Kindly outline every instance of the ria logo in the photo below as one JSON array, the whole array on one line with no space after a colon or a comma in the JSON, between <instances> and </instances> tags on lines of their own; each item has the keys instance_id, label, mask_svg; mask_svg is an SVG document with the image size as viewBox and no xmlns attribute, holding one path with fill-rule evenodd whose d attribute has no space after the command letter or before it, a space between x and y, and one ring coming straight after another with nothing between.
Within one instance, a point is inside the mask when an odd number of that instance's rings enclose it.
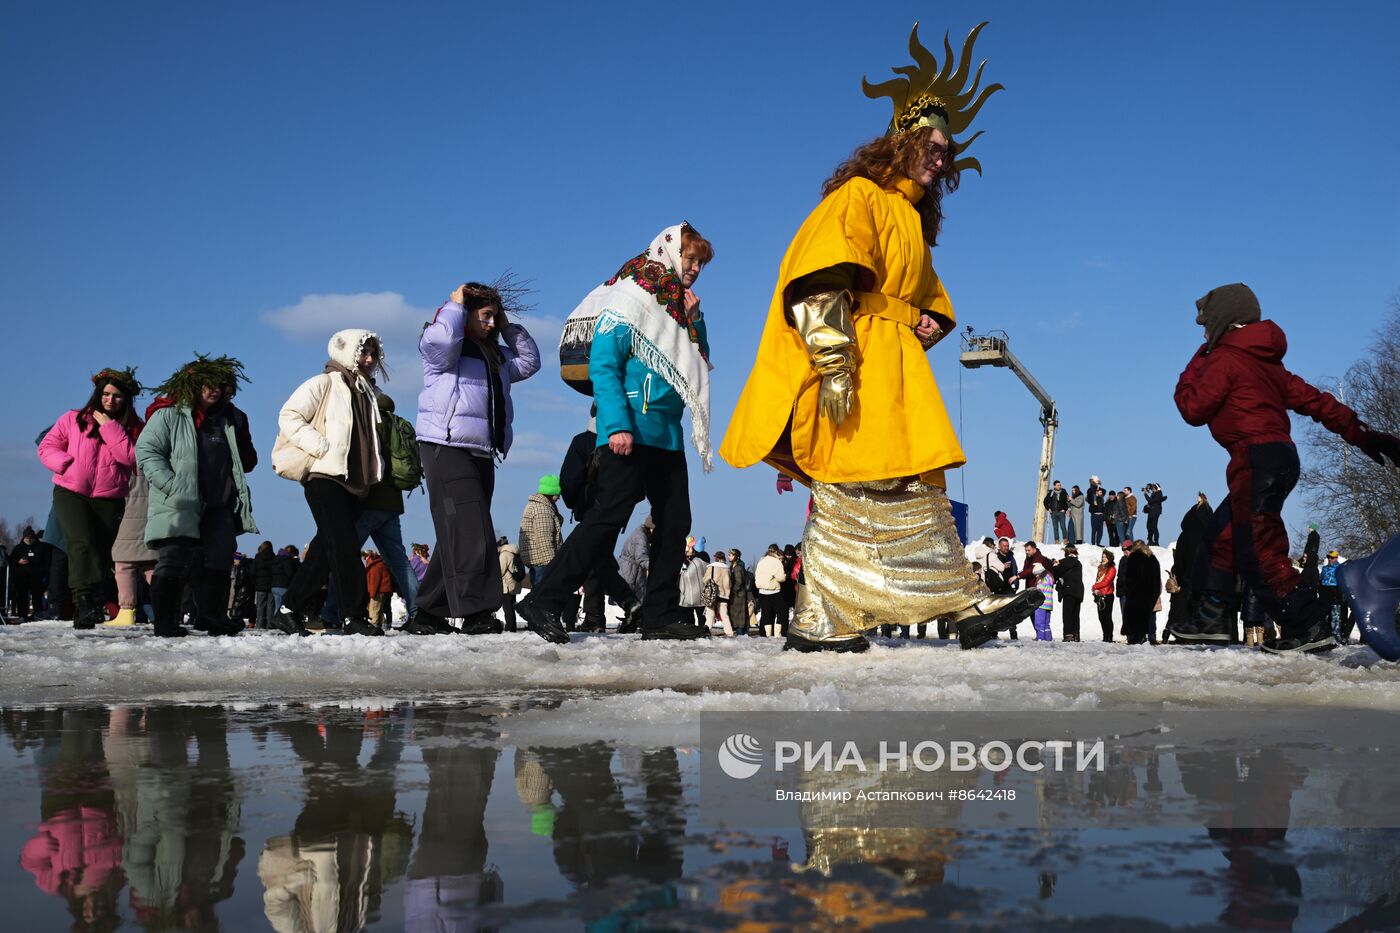
<instances>
[{"instance_id":1,"label":"ria logo","mask_svg":"<svg viewBox=\"0 0 1400 933\"><path fill-rule=\"evenodd\" d=\"M760 770L763 760L763 749L761 743L752 736L744 733L732 734L723 744L718 751L718 763L725 774L734 779L742 780L752 777Z\"/></svg>"}]
</instances>

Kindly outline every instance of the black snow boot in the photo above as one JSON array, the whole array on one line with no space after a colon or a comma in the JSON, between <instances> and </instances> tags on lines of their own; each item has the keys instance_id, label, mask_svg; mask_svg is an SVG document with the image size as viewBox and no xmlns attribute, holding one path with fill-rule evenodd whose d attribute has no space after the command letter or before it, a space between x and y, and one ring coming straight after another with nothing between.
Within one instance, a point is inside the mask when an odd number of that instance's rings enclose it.
<instances>
[{"instance_id":1,"label":"black snow boot","mask_svg":"<svg viewBox=\"0 0 1400 933\"><path fill-rule=\"evenodd\" d=\"M869 642L864 636L821 642L810 640L795 634L789 633L786 637L782 651L793 650L805 653L825 652L836 653L861 653L867 651L870 646Z\"/></svg>"},{"instance_id":2,"label":"black snow boot","mask_svg":"<svg viewBox=\"0 0 1400 933\"><path fill-rule=\"evenodd\" d=\"M288 635L310 636L310 632L306 628L304 614L290 609L284 603L273 615L269 624L271 629L276 630Z\"/></svg>"},{"instance_id":3,"label":"black snow boot","mask_svg":"<svg viewBox=\"0 0 1400 933\"><path fill-rule=\"evenodd\" d=\"M196 585L196 604L199 615L194 627L214 636L235 636L242 633L244 626L241 621L229 618L226 611L229 593L230 581L226 574L202 572Z\"/></svg>"},{"instance_id":4,"label":"black snow boot","mask_svg":"<svg viewBox=\"0 0 1400 933\"><path fill-rule=\"evenodd\" d=\"M413 635L424 635L447 634L452 632L450 624L444 619L420 608L416 608L401 627L399 631Z\"/></svg>"},{"instance_id":5,"label":"black snow boot","mask_svg":"<svg viewBox=\"0 0 1400 933\"><path fill-rule=\"evenodd\" d=\"M153 634L159 637L183 637L189 633L180 623L180 610L183 594L183 581L177 576L157 574L153 576L150 588L153 617Z\"/></svg>"},{"instance_id":6,"label":"black snow boot","mask_svg":"<svg viewBox=\"0 0 1400 933\"><path fill-rule=\"evenodd\" d=\"M378 626L373 624L364 615L345 620L343 624L343 632L348 635L356 635L372 637L377 636L383 636L384 632Z\"/></svg>"},{"instance_id":7,"label":"black snow boot","mask_svg":"<svg viewBox=\"0 0 1400 933\"><path fill-rule=\"evenodd\" d=\"M537 605L532 597L528 597L517 605L516 614L525 620L528 628L546 641L557 644L566 644L570 641L568 633L561 624L559 611Z\"/></svg>"},{"instance_id":8,"label":"black snow boot","mask_svg":"<svg viewBox=\"0 0 1400 933\"><path fill-rule=\"evenodd\" d=\"M1275 638L1265 638L1262 647L1264 651L1275 654L1302 653L1322 653L1332 650L1337 644L1328 621L1322 620L1307 629L1283 634Z\"/></svg>"},{"instance_id":9,"label":"black snow boot","mask_svg":"<svg viewBox=\"0 0 1400 933\"><path fill-rule=\"evenodd\" d=\"M502 623L496 619L493 612L484 611L475 614L463 620L459 633L465 635L476 635L499 634L503 632L504 628Z\"/></svg>"},{"instance_id":10,"label":"black snow boot","mask_svg":"<svg viewBox=\"0 0 1400 933\"><path fill-rule=\"evenodd\" d=\"M93 630L97 625L106 621L105 605L94 596L90 594L79 594L74 597L75 607L73 623L73 628L79 630Z\"/></svg>"},{"instance_id":11,"label":"black snow boot","mask_svg":"<svg viewBox=\"0 0 1400 933\"><path fill-rule=\"evenodd\" d=\"M624 607L624 617L617 630L616 634L630 634L638 631L640 625L642 602L634 600Z\"/></svg>"},{"instance_id":12,"label":"black snow boot","mask_svg":"<svg viewBox=\"0 0 1400 933\"><path fill-rule=\"evenodd\" d=\"M1225 645L1231 641L1230 624L1231 599L1224 593L1205 592L1191 598L1191 610L1188 618L1168 627L1168 632L1181 643L1195 644L1199 643Z\"/></svg>"},{"instance_id":13,"label":"black snow boot","mask_svg":"<svg viewBox=\"0 0 1400 933\"><path fill-rule=\"evenodd\" d=\"M689 622L676 621L659 627L651 628L642 628L642 640L696 640L710 637L709 630Z\"/></svg>"},{"instance_id":14,"label":"black snow boot","mask_svg":"<svg viewBox=\"0 0 1400 933\"><path fill-rule=\"evenodd\" d=\"M1014 595L1004 594L989 596L953 617L962 650L970 650L995 639L998 631L1011 629L1020 622L1033 617L1036 609L1044 602L1044 597L1038 589L1030 589Z\"/></svg>"},{"instance_id":15,"label":"black snow boot","mask_svg":"<svg viewBox=\"0 0 1400 933\"><path fill-rule=\"evenodd\" d=\"M1263 650L1277 654L1300 652L1320 653L1332 650L1336 645L1336 639L1332 632L1329 617L1329 607L1314 587L1299 585L1283 599L1284 611L1278 638L1264 638Z\"/></svg>"}]
</instances>

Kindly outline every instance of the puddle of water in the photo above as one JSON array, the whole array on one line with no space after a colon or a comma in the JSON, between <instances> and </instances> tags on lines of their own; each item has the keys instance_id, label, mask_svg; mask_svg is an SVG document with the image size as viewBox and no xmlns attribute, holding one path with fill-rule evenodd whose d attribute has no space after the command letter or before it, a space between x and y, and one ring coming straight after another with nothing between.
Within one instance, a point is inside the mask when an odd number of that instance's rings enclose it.
<instances>
[{"instance_id":1,"label":"puddle of water","mask_svg":"<svg viewBox=\"0 0 1400 933\"><path fill-rule=\"evenodd\" d=\"M511 717L548 713L548 703L492 702L245 708L214 706L89 706L0 711L0 835L0 887L9 929L353 931L743 929L1155 929L1176 927L1362 930L1400 928L1400 833L1390 830L1145 829L960 831L949 829L825 830L807 813L805 825L710 830L698 810L699 753L691 746L637 748L604 739L551 747L516 745Z\"/></svg>"}]
</instances>

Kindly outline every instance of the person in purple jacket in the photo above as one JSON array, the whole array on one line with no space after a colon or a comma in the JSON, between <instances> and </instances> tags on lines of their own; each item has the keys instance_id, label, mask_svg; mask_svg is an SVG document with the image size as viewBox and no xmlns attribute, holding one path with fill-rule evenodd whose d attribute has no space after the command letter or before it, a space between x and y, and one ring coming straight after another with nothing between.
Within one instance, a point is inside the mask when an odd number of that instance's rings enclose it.
<instances>
[{"instance_id":1,"label":"person in purple jacket","mask_svg":"<svg viewBox=\"0 0 1400 933\"><path fill-rule=\"evenodd\" d=\"M477 633L503 630L495 616L503 597L491 512L496 460L506 457L512 442L511 384L532 377L540 367L539 348L523 326L507 318L512 289L469 282L457 288L422 332L419 345L424 371L424 387L420 395L416 428L437 541L419 590L415 623L444 633L452 631L448 618L463 618L462 633ZM556 633L537 631L543 637L567 642L562 628Z\"/></svg>"}]
</instances>

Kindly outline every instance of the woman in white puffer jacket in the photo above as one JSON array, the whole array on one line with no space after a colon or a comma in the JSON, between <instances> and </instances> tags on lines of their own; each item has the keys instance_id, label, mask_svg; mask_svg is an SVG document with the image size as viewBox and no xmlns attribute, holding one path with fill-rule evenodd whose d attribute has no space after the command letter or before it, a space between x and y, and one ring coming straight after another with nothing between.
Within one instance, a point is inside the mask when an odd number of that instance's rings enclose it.
<instances>
[{"instance_id":1,"label":"woman in white puffer jacket","mask_svg":"<svg viewBox=\"0 0 1400 933\"><path fill-rule=\"evenodd\" d=\"M275 473L301 483L317 529L272 625L289 634L305 631L305 612L329 576L333 576L339 604L347 615L341 627L350 634L382 635L367 619L367 590L355 527L365 493L383 477L384 464L379 442L378 389L372 376L377 371L384 375L382 345L378 335L366 330L352 329L337 332L329 339L326 369L297 387L279 414L279 437L272 456Z\"/></svg>"}]
</instances>

